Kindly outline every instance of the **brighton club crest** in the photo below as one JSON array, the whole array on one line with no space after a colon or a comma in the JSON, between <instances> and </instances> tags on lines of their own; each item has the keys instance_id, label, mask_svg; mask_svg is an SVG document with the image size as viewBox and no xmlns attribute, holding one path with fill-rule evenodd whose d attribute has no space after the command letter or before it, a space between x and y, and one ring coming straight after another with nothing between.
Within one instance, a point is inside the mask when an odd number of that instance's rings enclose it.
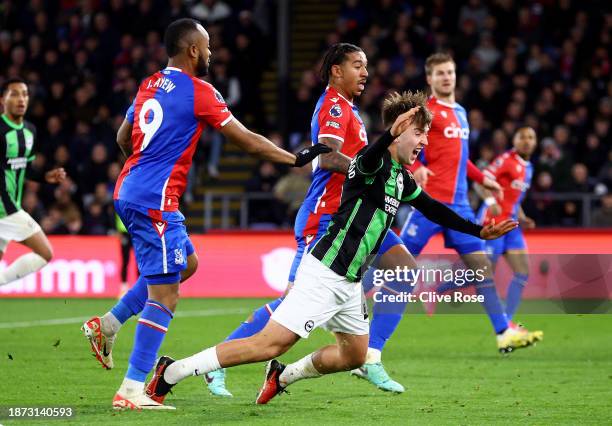
<instances>
[{"instance_id":1,"label":"brighton club crest","mask_svg":"<svg viewBox=\"0 0 612 426\"><path fill-rule=\"evenodd\" d=\"M400 199L402 198L403 188L404 190L403 174L400 172L397 177L396 180L396 185L398 190L398 194L397 198Z\"/></svg>"}]
</instances>

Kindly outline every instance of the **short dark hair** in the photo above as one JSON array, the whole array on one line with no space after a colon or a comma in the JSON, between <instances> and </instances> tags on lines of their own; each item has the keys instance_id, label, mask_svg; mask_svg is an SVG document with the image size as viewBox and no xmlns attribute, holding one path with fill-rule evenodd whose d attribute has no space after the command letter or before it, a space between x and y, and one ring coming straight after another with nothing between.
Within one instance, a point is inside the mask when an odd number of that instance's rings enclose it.
<instances>
[{"instance_id":1,"label":"short dark hair","mask_svg":"<svg viewBox=\"0 0 612 426\"><path fill-rule=\"evenodd\" d=\"M432 119L432 114L426 106L427 98L426 94L421 91L412 92L406 91L402 93L394 92L388 95L383 102L382 115L384 126L388 127L393 124L399 115L406 112L415 107L420 107L414 116L412 122L422 129L430 126Z\"/></svg>"},{"instance_id":2,"label":"short dark hair","mask_svg":"<svg viewBox=\"0 0 612 426\"><path fill-rule=\"evenodd\" d=\"M454 60L452 56L445 52L439 52L431 55L427 57L425 63L425 67L426 75L431 75L435 66L443 63L450 62L456 65Z\"/></svg>"},{"instance_id":3,"label":"short dark hair","mask_svg":"<svg viewBox=\"0 0 612 426\"><path fill-rule=\"evenodd\" d=\"M25 80L19 77L15 77L5 80L3 83L0 90L0 97L3 97L8 90L10 85L12 84L19 83L27 84Z\"/></svg>"},{"instance_id":4,"label":"short dark hair","mask_svg":"<svg viewBox=\"0 0 612 426\"><path fill-rule=\"evenodd\" d=\"M355 52L364 52L361 48L353 44L347 43L337 43L330 47L325 54L320 71L320 76L323 82L327 84L331 75L331 69L333 65L341 65L346 59L346 55Z\"/></svg>"},{"instance_id":5,"label":"short dark hair","mask_svg":"<svg viewBox=\"0 0 612 426\"><path fill-rule=\"evenodd\" d=\"M182 47L180 43L186 36L194 31L197 31L197 27L200 23L194 19L188 18L183 18L172 22L167 28L164 35L164 43L168 57L172 58L181 52Z\"/></svg>"}]
</instances>

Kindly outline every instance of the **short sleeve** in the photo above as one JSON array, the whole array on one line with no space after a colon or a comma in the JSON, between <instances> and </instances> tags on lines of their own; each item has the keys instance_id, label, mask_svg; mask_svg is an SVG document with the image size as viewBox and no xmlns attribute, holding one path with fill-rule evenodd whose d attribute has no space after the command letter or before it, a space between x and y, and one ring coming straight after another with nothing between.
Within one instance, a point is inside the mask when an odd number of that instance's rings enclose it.
<instances>
[{"instance_id":1,"label":"short sleeve","mask_svg":"<svg viewBox=\"0 0 612 426\"><path fill-rule=\"evenodd\" d=\"M325 138L331 138L343 142L350 122L350 118L352 111L349 105L344 102L335 102L337 103L324 102L318 116L319 132L318 139Z\"/></svg>"},{"instance_id":2,"label":"short sleeve","mask_svg":"<svg viewBox=\"0 0 612 426\"><path fill-rule=\"evenodd\" d=\"M134 100L128 109L125 115L125 120L126 120L131 124L135 123L134 122L134 107L136 100L136 98L134 98Z\"/></svg>"},{"instance_id":3,"label":"short sleeve","mask_svg":"<svg viewBox=\"0 0 612 426\"><path fill-rule=\"evenodd\" d=\"M202 81L194 81L194 114L197 119L205 122L216 129L221 128L231 121L233 117L221 94L210 84Z\"/></svg>"},{"instance_id":4,"label":"short sleeve","mask_svg":"<svg viewBox=\"0 0 612 426\"><path fill-rule=\"evenodd\" d=\"M402 202L408 202L414 199L421 193L422 189L415 181L412 175L409 171L403 170L404 178L404 184L405 186L402 195Z\"/></svg>"}]
</instances>

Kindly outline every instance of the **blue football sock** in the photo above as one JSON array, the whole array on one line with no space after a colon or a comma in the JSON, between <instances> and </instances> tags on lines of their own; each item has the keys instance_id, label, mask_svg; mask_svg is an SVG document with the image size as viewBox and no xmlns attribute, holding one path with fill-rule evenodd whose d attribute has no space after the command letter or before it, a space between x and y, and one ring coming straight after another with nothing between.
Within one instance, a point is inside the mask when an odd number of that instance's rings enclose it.
<instances>
[{"instance_id":1,"label":"blue football sock","mask_svg":"<svg viewBox=\"0 0 612 426\"><path fill-rule=\"evenodd\" d=\"M169 309L159 302L150 299L147 300L136 328L133 350L129 360L129 367L125 377L133 380L144 382L148 373L150 372L154 365L158 351L162 343L173 315Z\"/></svg>"},{"instance_id":2,"label":"blue football sock","mask_svg":"<svg viewBox=\"0 0 612 426\"><path fill-rule=\"evenodd\" d=\"M512 319L521 301L522 296L522 292L526 284L528 279L528 275L518 273L514 275L514 276L509 286L507 291L506 304L506 314L508 319Z\"/></svg>"},{"instance_id":3,"label":"blue football sock","mask_svg":"<svg viewBox=\"0 0 612 426\"><path fill-rule=\"evenodd\" d=\"M121 324L125 323L131 316L139 314L143 309L148 296L148 290L146 280L142 274L133 286L118 302L111 310L111 312Z\"/></svg>"},{"instance_id":4,"label":"blue football sock","mask_svg":"<svg viewBox=\"0 0 612 426\"><path fill-rule=\"evenodd\" d=\"M482 281L476 284L476 294L484 296L483 306L497 334L501 333L508 328L508 320L497 293L493 280L489 278Z\"/></svg>"},{"instance_id":5,"label":"blue football sock","mask_svg":"<svg viewBox=\"0 0 612 426\"><path fill-rule=\"evenodd\" d=\"M382 351L386 343L396 329L403 315L407 302L394 302L383 301L374 303L373 310L373 316L370 327L369 347L377 350ZM380 295L375 297L378 299L385 295L397 295L401 292L410 293L414 287L405 283L387 283L379 290Z\"/></svg>"},{"instance_id":6,"label":"blue football sock","mask_svg":"<svg viewBox=\"0 0 612 426\"><path fill-rule=\"evenodd\" d=\"M249 337L257 333L263 329L268 322L272 314L282 301L284 297L281 297L259 308L253 312L252 319L251 321L245 321L225 339L227 341Z\"/></svg>"}]
</instances>

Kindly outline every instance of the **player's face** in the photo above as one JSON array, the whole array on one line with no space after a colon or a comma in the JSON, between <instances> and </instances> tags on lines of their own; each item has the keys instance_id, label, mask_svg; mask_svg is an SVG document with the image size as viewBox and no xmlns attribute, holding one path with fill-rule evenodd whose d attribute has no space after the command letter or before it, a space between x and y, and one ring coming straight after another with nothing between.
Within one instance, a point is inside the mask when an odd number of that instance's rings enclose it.
<instances>
[{"instance_id":1,"label":"player's face","mask_svg":"<svg viewBox=\"0 0 612 426\"><path fill-rule=\"evenodd\" d=\"M398 161L402 164L406 164L410 165L415 162L421 150L428 145L427 136L428 128L421 128L417 126L412 122L409 123L400 128L401 134L396 139Z\"/></svg>"},{"instance_id":2,"label":"player's face","mask_svg":"<svg viewBox=\"0 0 612 426\"><path fill-rule=\"evenodd\" d=\"M29 95L27 86L23 83L11 83L2 98L2 103L6 114L13 117L23 117L26 113L29 101Z\"/></svg>"},{"instance_id":3,"label":"player's face","mask_svg":"<svg viewBox=\"0 0 612 426\"><path fill-rule=\"evenodd\" d=\"M339 66L340 80L342 86L346 93L351 94L353 97L358 96L364 91L368 76L367 65L367 58L363 52L353 52L346 55L345 61Z\"/></svg>"},{"instance_id":4,"label":"player's face","mask_svg":"<svg viewBox=\"0 0 612 426\"><path fill-rule=\"evenodd\" d=\"M444 63L438 64L433 67L431 75L427 75L427 82L431 89L435 97L447 97L452 95L455 90L456 84L455 63L450 61Z\"/></svg>"},{"instance_id":5,"label":"player's face","mask_svg":"<svg viewBox=\"0 0 612 426\"><path fill-rule=\"evenodd\" d=\"M208 72L210 61L211 52L209 46L209 36L206 30L200 25L198 25L199 36L197 37L196 42L198 52L196 66L195 68L197 76L206 76Z\"/></svg>"},{"instance_id":6,"label":"player's face","mask_svg":"<svg viewBox=\"0 0 612 426\"><path fill-rule=\"evenodd\" d=\"M528 159L533 153L536 147L537 143L536 135L535 131L531 128L521 128L515 135L513 140L513 144L515 149L519 155L525 159Z\"/></svg>"}]
</instances>

